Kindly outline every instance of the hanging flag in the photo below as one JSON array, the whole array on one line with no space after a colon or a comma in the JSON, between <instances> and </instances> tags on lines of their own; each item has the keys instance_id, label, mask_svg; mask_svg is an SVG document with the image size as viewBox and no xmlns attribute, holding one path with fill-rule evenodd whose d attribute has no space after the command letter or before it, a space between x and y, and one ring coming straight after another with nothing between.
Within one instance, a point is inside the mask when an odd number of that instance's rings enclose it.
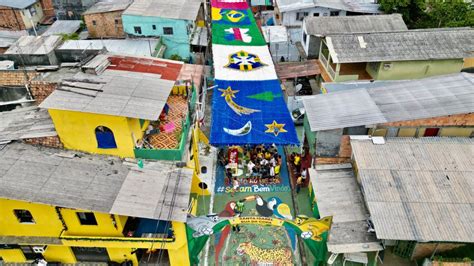
<instances>
[{"instance_id":1,"label":"hanging flag","mask_svg":"<svg viewBox=\"0 0 474 266\"><path fill-rule=\"evenodd\" d=\"M246 0L211 0L211 3L212 7L222 8L235 9L247 9L249 8L248 4Z\"/></svg>"},{"instance_id":2,"label":"hanging flag","mask_svg":"<svg viewBox=\"0 0 474 266\"><path fill-rule=\"evenodd\" d=\"M213 7L211 12L212 14L212 19L213 23L231 25L239 26L240 25L251 25L253 17L250 15L248 10L241 10L227 9L215 8Z\"/></svg>"},{"instance_id":3,"label":"hanging flag","mask_svg":"<svg viewBox=\"0 0 474 266\"><path fill-rule=\"evenodd\" d=\"M261 33L256 25L244 26L237 26L218 24L214 23L212 27L212 40L213 44L232 45L258 46L266 46L266 43Z\"/></svg>"}]
</instances>

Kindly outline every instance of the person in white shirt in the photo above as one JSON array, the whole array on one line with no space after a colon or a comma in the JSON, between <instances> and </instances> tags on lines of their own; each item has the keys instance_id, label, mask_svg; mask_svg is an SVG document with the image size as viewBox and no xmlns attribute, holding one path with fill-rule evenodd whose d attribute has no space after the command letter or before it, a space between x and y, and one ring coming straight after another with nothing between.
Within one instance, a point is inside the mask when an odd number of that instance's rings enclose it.
<instances>
[{"instance_id":1,"label":"person in white shirt","mask_svg":"<svg viewBox=\"0 0 474 266\"><path fill-rule=\"evenodd\" d=\"M247 164L247 176L250 177L253 171L253 169L255 166L255 164L251 161L253 160L249 160L249 162Z\"/></svg>"}]
</instances>

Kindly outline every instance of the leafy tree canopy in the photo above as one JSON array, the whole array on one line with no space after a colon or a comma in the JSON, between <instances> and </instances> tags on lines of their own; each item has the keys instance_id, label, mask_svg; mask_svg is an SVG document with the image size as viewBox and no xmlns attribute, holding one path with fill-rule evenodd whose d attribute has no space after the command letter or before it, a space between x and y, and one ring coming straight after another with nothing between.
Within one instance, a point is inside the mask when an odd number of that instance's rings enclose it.
<instances>
[{"instance_id":1,"label":"leafy tree canopy","mask_svg":"<svg viewBox=\"0 0 474 266\"><path fill-rule=\"evenodd\" d=\"M381 10L388 14L393 13L398 13L402 14L404 20L409 28L427 28L450 27L455 27L474 26L474 10L471 9L470 4L460 0L448 0L444 1L430 0L381 0L380 2Z\"/></svg>"}]
</instances>

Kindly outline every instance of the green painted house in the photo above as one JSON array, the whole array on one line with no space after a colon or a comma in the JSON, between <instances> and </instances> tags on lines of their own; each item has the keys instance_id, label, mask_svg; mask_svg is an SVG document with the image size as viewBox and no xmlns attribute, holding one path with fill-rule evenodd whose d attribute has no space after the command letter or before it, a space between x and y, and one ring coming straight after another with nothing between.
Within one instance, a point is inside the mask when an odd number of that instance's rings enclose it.
<instances>
[{"instance_id":1,"label":"green painted house","mask_svg":"<svg viewBox=\"0 0 474 266\"><path fill-rule=\"evenodd\" d=\"M466 58L473 57L474 45L474 29L468 28L447 28L443 29L431 29L400 31L368 33L356 33L329 35L323 39L320 47L319 60L325 74L325 81L334 81L338 82L356 80L390 80L415 79L460 72Z\"/></svg>"},{"instance_id":2,"label":"green painted house","mask_svg":"<svg viewBox=\"0 0 474 266\"><path fill-rule=\"evenodd\" d=\"M197 0L175 0L171 1L163 0L136 0L122 13L122 20L124 31L129 37L160 37L163 43L166 47L165 54L165 58L169 58L173 55L177 55L184 59L188 59L192 56L191 49L191 42L198 26L203 26L203 14L201 1Z\"/></svg>"}]
</instances>

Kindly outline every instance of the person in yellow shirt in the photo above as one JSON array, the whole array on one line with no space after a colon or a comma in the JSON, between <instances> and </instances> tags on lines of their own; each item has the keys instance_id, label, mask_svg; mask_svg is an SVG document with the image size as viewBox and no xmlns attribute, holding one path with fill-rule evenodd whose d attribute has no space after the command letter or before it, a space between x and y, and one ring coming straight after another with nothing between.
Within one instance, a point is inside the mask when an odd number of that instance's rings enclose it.
<instances>
[{"instance_id":1,"label":"person in yellow shirt","mask_svg":"<svg viewBox=\"0 0 474 266\"><path fill-rule=\"evenodd\" d=\"M294 164L297 172L299 175L301 168L301 156L298 154L296 154L294 158Z\"/></svg>"},{"instance_id":2,"label":"person in yellow shirt","mask_svg":"<svg viewBox=\"0 0 474 266\"><path fill-rule=\"evenodd\" d=\"M299 175L298 179L297 177L296 188L296 193L299 193L303 184L303 179L302 175Z\"/></svg>"}]
</instances>

